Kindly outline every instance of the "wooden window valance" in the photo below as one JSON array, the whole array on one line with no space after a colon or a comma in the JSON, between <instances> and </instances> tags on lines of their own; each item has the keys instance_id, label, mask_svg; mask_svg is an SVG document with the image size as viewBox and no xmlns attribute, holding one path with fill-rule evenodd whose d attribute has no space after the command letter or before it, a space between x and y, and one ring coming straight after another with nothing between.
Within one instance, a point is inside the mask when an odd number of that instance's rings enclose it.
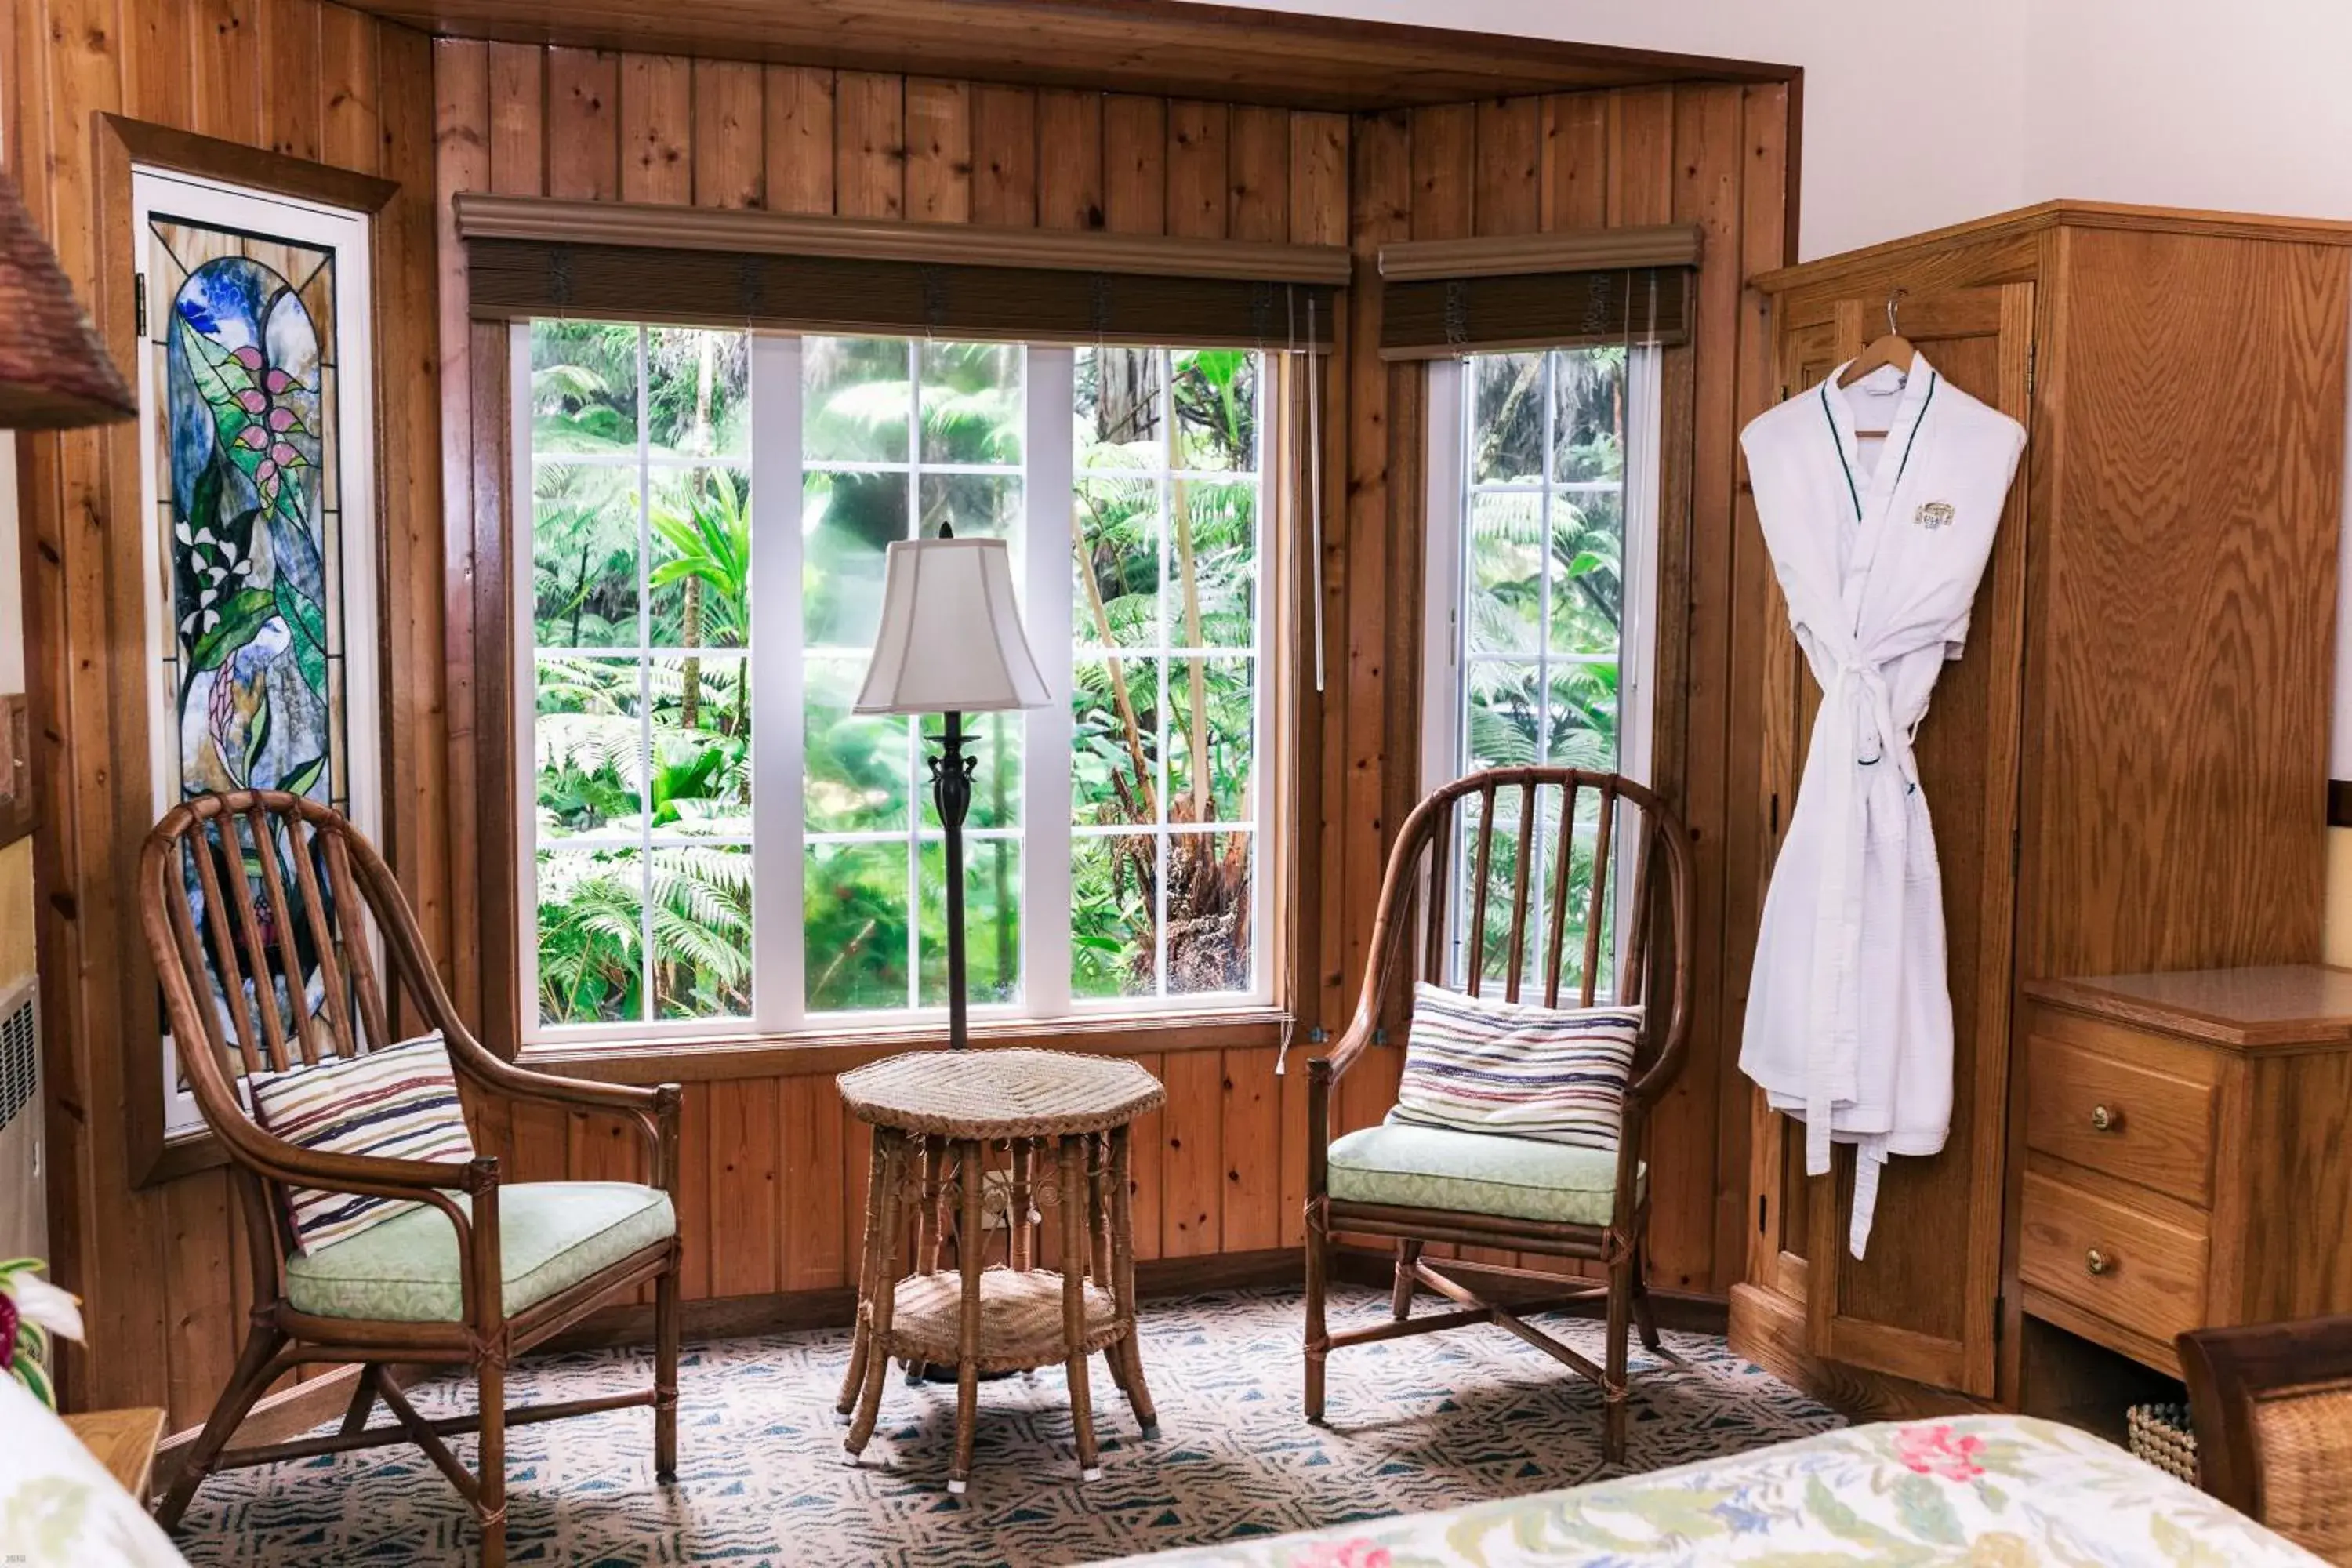
<instances>
[{"instance_id":1,"label":"wooden window valance","mask_svg":"<svg viewBox=\"0 0 2352 1568\"><path fill-rule=\"evenodd\" d=\"M1397 243L1381 247L1380 261L1383 283L1381 358L1393 360L1436 359L1474 353L1632 342L1675 345L1689 342L1701 236L1696 226L1672 225L1469 240Z\"/></svg>"},{"instance_id":2,"label":"wooden window valance","mask_svg":"<svg viewBox=\"0 0 2352 1568\"><path fill-rule=\"evenodd\" d=\"M919 333L990 341L1322 349L1333 339L1333 295L1349 281L1349 256L1342 247L895 222L466 194L456 197L457 227L467 251L470 312L477 318L570 317L857 333Z\"/></svg>"}]
</instances>

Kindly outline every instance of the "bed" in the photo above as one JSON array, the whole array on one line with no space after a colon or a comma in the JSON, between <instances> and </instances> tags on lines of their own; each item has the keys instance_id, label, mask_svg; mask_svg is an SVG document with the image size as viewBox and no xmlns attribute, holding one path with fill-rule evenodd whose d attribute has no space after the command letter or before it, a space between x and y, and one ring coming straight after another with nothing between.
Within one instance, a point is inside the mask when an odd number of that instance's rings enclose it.
<instances>
[{"instance_id":1,"label":"bed","mask_svg":"<svg viewBox=\"0 0 2352 1568\"><path fill-rule=\"evenodd\" d=\"M2000 1568L2050 1563L2074 1568L2315 1568L2321 1561L2238 1513L2099 1439L2074 1428L2021 1416L1986 1415L1855 1426L1727 1458L1510 1500L1128 1560L1166 1568L1498 1568L1513 1564L1604 1563L1612 1568L1673 1563L1891 1564L1958 1563Z\"/></svg>"}]
</instances>

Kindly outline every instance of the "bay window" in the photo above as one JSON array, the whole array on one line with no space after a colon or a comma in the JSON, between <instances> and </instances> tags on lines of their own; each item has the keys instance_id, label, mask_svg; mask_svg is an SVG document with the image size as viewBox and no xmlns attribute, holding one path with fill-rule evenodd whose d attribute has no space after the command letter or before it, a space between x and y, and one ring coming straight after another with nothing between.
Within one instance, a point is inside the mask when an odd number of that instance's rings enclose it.
<instances>
[{"instance_id":1,"label":"bay window","mask_svg":"<svg viewBox=\"0 0 2352 1568\"><path fill-rule=\"evenodd\" d=\"M528 494L531 572L518 592L518 742L526 1039L589 1039L788 1031L814 1023L922 1020L946 1007L944 846L929 793L924 724L850 710L877 623L887 545L940 531L1006 538L1019 564L1024 626L1058 700L1046 710L973 716L978 771L964 844L973 1016L1034 1018L1270 1000L1262 847L1269 744L1260 355L1253 352L966 343L540 320L515 329L517 494Z\"/></svg>"}]
</instances>

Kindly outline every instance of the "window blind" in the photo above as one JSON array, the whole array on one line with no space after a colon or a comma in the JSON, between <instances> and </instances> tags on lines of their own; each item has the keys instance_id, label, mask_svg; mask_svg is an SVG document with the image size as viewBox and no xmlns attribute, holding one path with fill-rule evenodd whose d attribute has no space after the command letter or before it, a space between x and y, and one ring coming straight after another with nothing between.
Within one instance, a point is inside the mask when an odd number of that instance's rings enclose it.
<instances>
[{"instance_id":1,"label":"window blind","mask_svg":"<svg viewBox=\"0 0 2352 1568\"><path fill-rule=\"evenodd\" d=\"M977 341L1314 349L1328 347L1333 296L1349 279L1349 256L1342 247L903 223L465 194L457 198L457 230L467 249L469 308L475 318L575 317L842 333L922 334Z\"/></svg>"},{"instance_id":2,"label":"window blind","mask_svg":"<svg viewBox=\"0 0 2352 1568\"><path fill-rule=\"evenodd\" d=\"M1696 226L1671 225L1461 241L1406 242L1384 247L1381 254L1383 296L1381 357L1392 360L1416 360L1525 349L1594 346L1626 342L1672 345L1689 342L1700 238Z\"/></svg>"}]
</instances>

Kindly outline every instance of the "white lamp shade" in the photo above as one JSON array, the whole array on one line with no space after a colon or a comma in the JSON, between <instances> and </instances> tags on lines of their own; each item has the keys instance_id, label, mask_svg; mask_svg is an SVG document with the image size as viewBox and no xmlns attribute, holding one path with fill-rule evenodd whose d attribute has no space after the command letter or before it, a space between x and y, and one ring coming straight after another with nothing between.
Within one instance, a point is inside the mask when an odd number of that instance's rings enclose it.
<instances>
[{"instance_id":1,"label":"white lamp shade","mask_svg":"<svg viewBox=\"0 0 2352 1568\"><path fill-rule=\"evenodd\" d=\"M924 713L998 710L1047 706L1051 697L1026 641L1017 611L1009 552L1003 540L950 538L893 542L888 546L882 616L872 658L854 710L859 713Z\"/></svg>"}]
</instances>

